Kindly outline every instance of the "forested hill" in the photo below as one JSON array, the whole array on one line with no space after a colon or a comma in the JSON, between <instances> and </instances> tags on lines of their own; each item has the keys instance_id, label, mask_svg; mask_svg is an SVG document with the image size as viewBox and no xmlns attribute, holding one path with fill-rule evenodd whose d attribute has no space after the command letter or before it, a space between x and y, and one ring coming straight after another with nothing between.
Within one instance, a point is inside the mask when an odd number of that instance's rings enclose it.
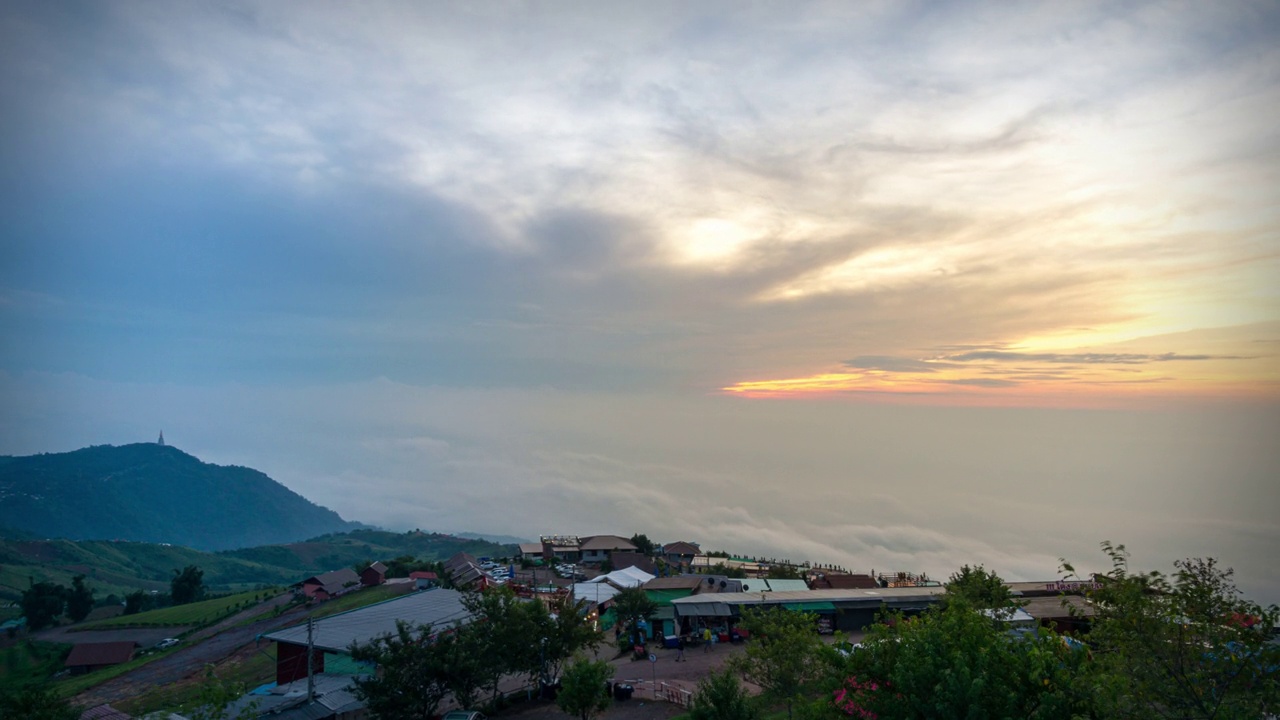
<instances>
[{"instance_id":1,"label":"forested hill","mask_svg":"<svg viewBox=\"0 0 1280 720\"><path fill-rule=\"evenodd\" d=\"M407 556L426 561L442 561L461 551L477 556L505 557L511 555L516 547L437 533L396 533L373 530L359 530L348 533L326 535L302 542L209 553L175 545L112 541L0 540L0 601L14 601L33 583L45 581L68 586L75 574L85 574L100 599L111 593L122 595L138 589L167 591L174 569L194 564L203 570L205 585L218 592L246 590L259 585L287 585L313 574Z\"/></svg>"},{"instance_id":2,"label":"forested hill","mask_svg":"<svg viewBox=\"0 0 1280 720\"><path fill-rule=\"evenodd\" d=\"M363 526L343 520L336 512L314 504L255 469L208 464L171 446L142 443L122 446L95 446L71 452L20 457L0 457L0 526L41 538L124 540L182 545L207 551L293 542L325 533L349 531Z\"/></svg>"}]
</instances>

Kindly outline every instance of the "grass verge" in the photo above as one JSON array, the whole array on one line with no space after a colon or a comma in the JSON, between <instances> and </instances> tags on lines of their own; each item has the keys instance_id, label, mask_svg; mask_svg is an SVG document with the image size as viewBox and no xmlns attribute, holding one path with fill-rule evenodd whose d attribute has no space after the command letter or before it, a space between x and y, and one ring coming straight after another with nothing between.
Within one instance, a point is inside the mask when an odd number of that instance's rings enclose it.
<instances>
[{"instance_id":1,"label":"grass verge","mask_svg":"<svg viewBox=\"0 0 1280 720\"><path fill-rule=\"evenodd\" d=\"M252 606L279 593L279 589L271 589L264 591L253 591L182 605L159 609L131 615L125 615L80 626L76 630L97 630L146 627L197 626L214 622L238 611Z\"/></svg>"}]
</instances>

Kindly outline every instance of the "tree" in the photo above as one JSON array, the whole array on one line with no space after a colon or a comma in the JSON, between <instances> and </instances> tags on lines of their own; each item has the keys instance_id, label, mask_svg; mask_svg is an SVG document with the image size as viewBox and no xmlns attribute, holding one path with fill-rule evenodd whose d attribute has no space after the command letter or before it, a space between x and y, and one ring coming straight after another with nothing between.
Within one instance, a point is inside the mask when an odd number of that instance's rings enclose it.
<instances>
[{"instance_id":1,"label":"tree","mask_svg":"<svg viewBox=\"0 0 1280 720\"><path fill-rule=\"evenodd\" d=\"M467 643L469 636L455 632L445 632L437 635L434 640L441 657L443 666L443 681L448 694L454 698L460 708L469 708L475 705L484 686L483 684L488 675L486 668L486 658Z\"/></svg>"},{"instance_id":2,"label":"tree","mask_svg":"<svg viewBox=\"0 0 1280 720\"><path fill-rule=\"evenodd\" d=\"M1089 673L1090 690L1097 695L1101 713L1108 718L1180 718L1213 719L1260 718L1280 711L1280 647L1268 641L1267 633L1280 616L1276 606L1264 607L1243 599L1232 578L1233 570L1220 568L1214 559L1187 559L1175 563L1176 571L1172 580L1159 572L1135 573L1129 569L1129 555L1123 545L1101 544L1112 565L1111 572L1094 577L1101 586L1088 594L1095 613L1088 638L1095 658Z\"/></svg>"},{"instance_id":3,"label":"tree","mask_svg":"<svg viewBox=\"0 0 1280 720\"><path fill-rule=\"evenodd\" d=\"M1088 653L1071 649L1060 637L1043 628L1028 634L1010 633L1003 623L971 605L961 594L911 619L896 613L884 617L888 622L875 625L841 670L842 675L830 698L839 714L861 717L879 716L909 720L963 720L969 718L1033 718L1037 720L1063 720L1088 713L1088 693L1079 687L1078 678Z\"/></svg>"},{"instance_id":4,"label":"tree","mask_svg":"<svg viewBox=\"0 0 1280 720\"><path fill-rule=\"evenodd\" d=\"M549 613L548 621L542 634L544 641L540 642L540 660L544 665L548 678L555 678L560 675L565 662L579 652L590 649L594 650L603 639L603 633L599 631L586 619L586 601L573 601L565 595L549 603L548 609Z\"/></svg>"},{"instance_id":5,"label":"tree","mask_svg":"<svg viewBox=\"0 0 1280 720\"><path fill-rule=\"evenodd\" d=\"M822 643L816 632L816 616L810 613L796 612L777 607L763 609L748 609L743 612L742 625L752 638L743 654L731 660L731 666L743 674L746 679L761 687L765 697L785 703L790 719L795 701L801 700L819 676L819 653Z\"/></svg>"},{"instance_id":6,"label":"tree","mask_svg":"<svg viewBox=\"0 0 1280 720\"><path fill-rule=\"evenodd\" d=\"M624 626L630 634L634 634L639 621L651 617L657 610L658 605L640 588L628 588L622 590L613 597L613 604L618 622Z\"/></svg>"},{"instance_id":7,"label":"tree","mask_svg":"<svg viewBox=\"0 0 1280 720\"><path fill-rule=\"evenodd\" d=\"M462 603L472 615L472 621L458 631L470 652L478 653L484 660L482 666L485 676L480 686L491 691L492 697L496 702L498 685L502 675L516 673L532 677L541 671L541 642L546 630L546 609L541 603L520 601L509 588L501 587L482 592L465 594Z\"/></svg>"},{"instance_id":8,"label":"tree","mask_svg":"<svg viewBox=\"0 0 1280 720\"><path fill-rule=\"evenodd\" d=\"M371 714L380 720L405 720L434 717L439 705L449 692L448 681L450 654L441 650L445 647L432 641L431 627L425 626L412 627L398 620L396 633L385 635L365 645L353 645L350 654L354 660L375 663L379 669L377 675L356 680L355 691L357 698L366 703Z\"/></svg>"},{"instance_id":9,"label":"tree","mask_svg":"<svg viewBox=\"0 0 1280 720\"><path fill-rule=\"evenodd\" d=\"M795 566L782 564L771 565L767 574L767 579L801 579L801 575L799 571Z\"/></svg>"},{"instance_id":10,"label":"tree","mask_svg":"<svg viewBox=\"0 0 1280 720\"><path fill-rule=\"evenodd\" d=\"M94 605L94 590L86 585L84 574L79 574L73 577L71 589L66 594L66 611L69 618L74 622L79 622L84 620L92 610Z\"/></svg>"},{"instance_id":11,"label":"tree","mask_svg":"<svg viewBox=\"0 0 1280 720\"><path fill-rule=\"evenodd\" d=\"M65 607L67 592L66 588L57 584L46 582L34 583L28 590L22 593L21 605L29 630L36 631L52 625L63 612Z\"/></svg>"},{"instance_id":12,"label":"tree","mask_svg":"<svg viewBox=\"0 0 1280 720\"><path fill-rule=\"evenodd\" d=\"M566 713L582 720L589 720L609 708L611 699L607 691L607 684L614 675L614 668L605 661L595 661L579 658L567 667L561 679L562 687L556 698L557 705Z\"/></svg>"},{"instance_id":13,"label":"tree","mask_svg":"<svg viewBox=\"0 0 1280 720\"><path fill-rule=\"evenodd\" d=\"M146 611L152 608L154 601L151 595L145 591L140 589L126 596L125 601L124 615L131 615Z\"/></svg>"},{"instance_id":14,"label":"tree","mask_svg":"<svg viewBox=\"0 0 1280 720\"><path fill-rule=\"evenodd\" d=\"M638 549L636 550L646 556L653 556L657 550L657 546L645 534L637 533L630 538L630 542Z\"/></svg>"},{"instance_id":15,"label":"tree","mask_svg":"<svg viewBox=\"0 0 1280 720\"><path fill-rule=\"evenodd\" d=\"M694 694L690 712L691 720L758 720L760 712L738 679L729 668L721 672L711 674L700 681Z\"/></svg>"},{"instance_id":16,"label":"tree","mask_svg":"<svg viewBox=\"0 0 1280 720\"><path fill-rule=\"evenodd\" d=\"M30 685L22 688L0 691L0 720L78 720L82 711L74 706L51 687L35 685Z\"/></svg>"},{"instance_id":17,"label":"tree","mask_svg":"<svg viewBox=\"0 0 1280 720\"><path fill-rule=\"evenodd\" d=\"M195 565L188 565L182 571L174 570L174 576L171 580L171 596L175 605L179 605L191 603L203 598L204 591L203 582L203 571Z\"/></svg>"},{"instance_id":18,"label":"tree","mask_svg":"<svg viewBox=\"0 0 1280 720\"><path fill-rule=\"evenodd\" d=\"M987 571L981 564L972 568L966 564L957 572L951 575L946 585L946 600L962 596L971 606L982 609L997 609L1008 608L1014 605L1013 597L1007 585L996 573Z\"/></svg>"}]
</instances>

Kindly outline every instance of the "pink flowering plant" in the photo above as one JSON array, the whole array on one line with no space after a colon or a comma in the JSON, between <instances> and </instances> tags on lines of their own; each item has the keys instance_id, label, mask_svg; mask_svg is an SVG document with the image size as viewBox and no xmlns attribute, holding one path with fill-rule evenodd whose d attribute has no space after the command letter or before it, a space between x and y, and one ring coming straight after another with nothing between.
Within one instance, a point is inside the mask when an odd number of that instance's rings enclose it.
<instances>
[{"instance_id":1,"label":"pink flowering plant","mask_svg":"<svg viewBox=\"0 0 1280 720\"><path fill-rule=\"evenodd\" d=\"M882 684L874 680L861 680L855 676L850 676L844 680L843 684L833 692L832 702L835 707L845 715L856 718L864 718L868 720L875 720L879 716L868 707L873 700L874 694L882 689Z\"/></svg>"}]
</instances>

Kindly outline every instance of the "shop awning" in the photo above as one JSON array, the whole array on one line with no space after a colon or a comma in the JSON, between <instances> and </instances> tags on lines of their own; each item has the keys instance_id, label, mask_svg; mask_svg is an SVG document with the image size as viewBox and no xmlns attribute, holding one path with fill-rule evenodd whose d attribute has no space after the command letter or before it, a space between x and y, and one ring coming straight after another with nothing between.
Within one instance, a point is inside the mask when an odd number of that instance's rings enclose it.
<instances>
[{"instance_id":1,"label":"shop awning","mask_svg":"<svg viewBox=\"0 0 1280 720\"><path fill-rule=\"evenodd\" d=\"M729 617L733 614L729 605L723 602L709 601L708 602L692 603L681 603L675 607L680 617Z\"/></svg>"},{"instance_id":2,"label":"shop awning","mask_svg":"<svg viewBox=\"0 0 1280 720\"><path fill-rule=\"evenodd\" d=\"M803 602L783 603L782 605L785 609L797 611L819 613L834 613L836 609L833 603L825 601L817 601L815 602Z\"/></svg>"}]
</instances>

